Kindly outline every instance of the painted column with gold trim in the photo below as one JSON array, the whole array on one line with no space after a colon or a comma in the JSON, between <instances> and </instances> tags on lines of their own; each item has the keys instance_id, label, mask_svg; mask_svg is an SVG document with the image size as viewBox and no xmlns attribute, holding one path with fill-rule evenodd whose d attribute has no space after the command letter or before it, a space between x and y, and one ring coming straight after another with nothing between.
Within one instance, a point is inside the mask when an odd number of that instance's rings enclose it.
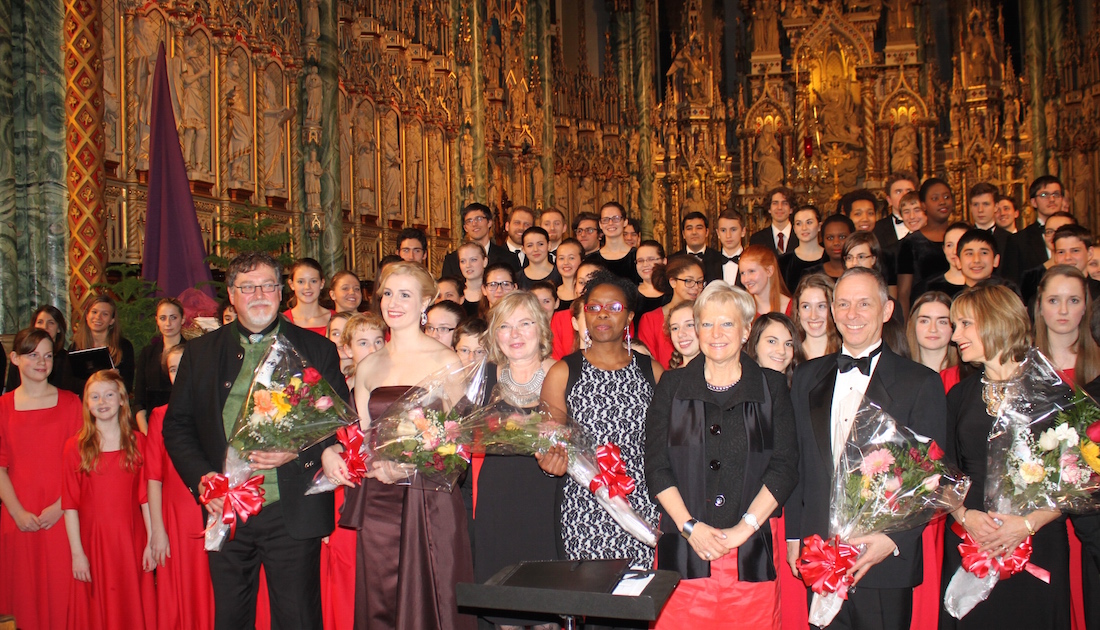
<instances>
[{"instance_id":1,"label":"painted column with gold trim","mask_svg":"<svg viewBox=\"0 0 1100 630\"><path fill-rule=\"evenodd\" d=\"M99 0L66 0L64 23L64 65L66 88L65 94L68 207L68 224L70 235L68 254L70 273L69 293L74 322L79 321L92 294L92 285L105 279L105 268L108 257L106 235L107 212L104 202L104 138L102 128L104 105L102 98L101 9Z\"/></svg>"}]
</instances>

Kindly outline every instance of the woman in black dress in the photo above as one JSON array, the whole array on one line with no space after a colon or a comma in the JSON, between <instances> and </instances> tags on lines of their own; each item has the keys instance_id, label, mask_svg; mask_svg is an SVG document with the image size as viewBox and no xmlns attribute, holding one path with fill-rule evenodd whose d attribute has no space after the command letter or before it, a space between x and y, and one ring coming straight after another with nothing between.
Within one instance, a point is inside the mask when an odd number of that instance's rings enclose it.
<instances>
[{"instance_id":1,"label":"woman in black dress","mask_svg":"<svg viewBox=\"0 0 1100 630\"><path fill-rule=\"evenodd\" d=\"M664 305L670 297L655 284L654 274L659 265L662 270L666 262L666 253L662 244L654 240L645 240L637 247L636 269L641 281L638 287L638 305L635 312L634 323L636 328L639 324L641 316Z\"/></svg>"},{"instance_id":2,"label":"woman in black dress","mask_svg":"<svg viewBox=\"0 0 1100 630\"><path fill-rule=\"evenodd\" d=\"M806 270L823 264L829 260L824 248L820 243L821 221L821 214L817 207L812 205L804 205L795 212L792 218L794 232L798 239L798 246L779 258L780 269L787 287L796 287Z\"/></svg>"},{"instance_id":3,"label":"woman in black dress","mask_svg":"<svg viewBox=\"0 0 1100 630\"><path fill-rule=\"evenodd\" d=\"M600 229L605 237L604 245L597 251L587 256L585 261L590 261L600 265L615 274L628 279L635 283L640 281L635 266L636 250L629 246L624 239L623 232L626 222L625 209L618 202L609 201L600 208Z\"/></svg>"},{"instance_id":4,"label":"woman in black dress","mask_svg":"<svg viewBox=\"0 0 1100 630\"><path fill-rule=\"evenodd\" d=\"M989 431L994 420L989 411L1002 385L1013 377L1031 344L1029 318L1019 297L1006 287L993 285L968 290L957 297L950 310L955 329L952 339L958 346L962 361L981 365L981 372L961 381L948 395L948 415L947 460L959 466L972 482L964 504L952 515L985 550L995 555L1010 553L1031 534L1033 548L1032 563L1051 572L1049 585L1025 571L998 582L988 597L961 620L956 620L941 609L940 627L944 629L963 628L990 628L1069 629L1070 621L1068 540L1065 519L1054 511L1035 511L1023 516L987 513L984 506ZM947 527L942 585L947 586L961 563L958 547L960 539Z\"/></svg>"},{"instance_id":5,"label":"woman in black dress","mask_svg":"<svg viewBox=\"0 0 1100 630\"><path fill-rule=\"evenodd\" d=\"M157 407L168 404L172 385L162 358L165 353L174 346L185 342L182 333L184 314L182 304L176 298L163 298L158 302L155 315L159 335L153 338L142 350L137 359L133 408L139 429L146 432L148 414Z\"/></svg>"},{"instance_id":6,"label":"woman in black dress","mask_svg":"<svg viewBox=\"0 0 1100 630\"><path fill-rule=\"evenodd\" d=\"M75 333L69 352L105 347L109 350L111 360L123 379L128 391L133 391L135 371L135 355L132 343L121 334L121 325L117 320L117 308L113 299L105 295L100 295L93 299ZM79 387L79 391L83 393L86 378L72 376L72 387Z\"/></svg>"}]
</instances>

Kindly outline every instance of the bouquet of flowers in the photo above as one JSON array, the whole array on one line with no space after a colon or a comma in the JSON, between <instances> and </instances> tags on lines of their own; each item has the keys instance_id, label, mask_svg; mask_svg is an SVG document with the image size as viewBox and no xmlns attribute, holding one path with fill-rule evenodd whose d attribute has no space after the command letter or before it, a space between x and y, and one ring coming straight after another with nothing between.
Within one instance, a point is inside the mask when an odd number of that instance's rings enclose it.
<instances>
[{"instance_id":1,"label":"bouquet of flowers","mask_svg":"<svg viewBox=\"0 0 1100 630\"><path fill-rule=\"evenodd\" d=\"M987 474L984 501L986 510L1002 514L1025 515L1035 510L1060 510L1066 512L1086 512L1095 510L1098 504L1094 494L1100 487L1100 409L1089 396L1064 382L1050 363L1038 350L1032 348L1012 378L1004 382L986 384L983 394L994 420L989 437ZM963 566L957 570L945 592L945 609L959 620L987 597L998 581L1025 570L1049 583L1049 572L1030 564L1031 543L1030 536L1015 549L998 558L979 550L980 546L962 527L953 527L963 541L959 546Z\"/></svg>"},{"instance_id":2,"label":"bouquet of flowers","mask_svg":"<svg viewBox=\"0 0 1100 630\"><path fill-rule=\"evenodd\" d=\"M466 366L449 366L430 375L395 401L381 417L372 421L374 434L369 458L396 464L407 474L398 485L415 485L430 490L451 491L471 460L468 438L462 428L462 419L482 397L484 389L485 365L480 362Z\"/></svg>"},{"instance_id":3,"label":"bouquet of flowers","mask_svg":"<svg viewBox=\"0 0 1100 630\"><path fill-rule=\"evenodd\" d=\"M620 526L638 540L652 547L656 547L659 532L633 509L626 497L634 491L634 481L627 475L618 445L608 443L594 448L582 429L567 419L565 413L541 404L533 409L525 409L516 405L494 391L491 402L463 419L462 427L474 453L530 455L547 452L552 446L564 446L568 456L567 474L577 483L591 491L600 505L609 513Z\"/></svg>"},{"instance_id":4,"label":"bouquet of flowers","mask_svg":"<svg viewBox=\"0 0 1100 630\"><path fill-rule=\"evenodd\" d=\"M299 451L319 443L341 427L357 422L357 415L335 392L318 371L309 365L284 336L277 335L256 369L246 398L231 433L224 472L204 482L203 503L224 497L222 516L209 516L205 536L206 550L217 551L235 532L237 521L244 522L262 508L263 475L253 476L245 454L255 451Z\"/></svg>"},{"instance_id":5,"label":"bouquet of flowers","mask_svg":"<svg viewBox=\"0 0 1100 630\"><path fill-rule=\"evenodd\" d=\"M830 497L830 540L826 541L816 534L805 541L799 564L803 580L814 593L810 611L810 622L821 627L827 626L839 611L851 582L847 573L863 550L846 542L852 538L877 533L889 533L911 529L929 522L937 513L952 511L962 504L970 485L970 479L943 461L944 451L933 441L898 423L875 403L863 397L834 474L834 482Z\"/></svg>"}]
</instances>

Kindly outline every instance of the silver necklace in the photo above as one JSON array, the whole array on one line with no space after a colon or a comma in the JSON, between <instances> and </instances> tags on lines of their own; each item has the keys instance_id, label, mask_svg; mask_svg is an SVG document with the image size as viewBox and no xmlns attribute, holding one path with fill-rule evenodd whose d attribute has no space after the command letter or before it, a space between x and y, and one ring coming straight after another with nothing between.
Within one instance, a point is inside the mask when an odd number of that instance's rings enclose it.
<instances>
[{"instance_id":1,"label":"silver necklace","mask_svg":"<svg viewBox=\"0 0 1100 630\"><path fill-rule=\"evenodd\" d=\"M518 402L525 402L538 399L540 395L543 382L545 377L545 372L541 365L528 382L524 383L519 383L515 381L509 368L502 369L500 377L500 382L512 395Z\"/></svg>"}]
</instances>

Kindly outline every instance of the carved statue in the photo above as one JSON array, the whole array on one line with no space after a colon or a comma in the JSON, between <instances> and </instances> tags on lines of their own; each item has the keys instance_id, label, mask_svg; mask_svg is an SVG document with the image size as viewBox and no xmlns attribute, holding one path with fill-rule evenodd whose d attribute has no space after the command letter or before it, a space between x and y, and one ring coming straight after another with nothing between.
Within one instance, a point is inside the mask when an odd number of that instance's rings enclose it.
<instances>
[{"instance_id":1,"label":"carved statue","mask_svg":"<svg viewBox=\"0 0 1100 630\"><path fill-rule=\"evenodd\" d=\"M1049 139L1056 139L1060 131L1059 126L1059 114L1056 102L1056 99L1047 99L1044 108L1044 114L1046 126L1046 134Z\"/></svg>"},{"instance_id":2,"label":"carved statue","mask_svg":"<svg viewBox=\"0 0 1100 630\"><path fill-rule=\"evenodd\" d=\"M230 57L227 65L228 81L227 90L228 112L228 128L229 136L227 162L230 179L237 182L249 182L253 137L253 129L247 87L248 83L237 57Z\"/></svg>"},{"instance_id":3,"label":"carved statue","mask_svg":"<svg viewBox=\"0 0 1100 630\"><path fill-rule=\"evenodd\" d=\"M970 86L985 85L992 77L992 72L995 61L992 50L986 36L986 30L983 26L980 17L975 13L970 18L968 28L969 33L967 45L967 55L968 59L967 72Z\"/></svg>"},{"instance_id":4,"label":"carved statue","mask_svg":"<svg viewBox=\"0 0 1100 630\"><path fill-rule=\"evenodd\" d=\"M465 112L471 111L472 103L472 81L468 67L462 67L459 72L458 83L459 99L461 108Z\"/></svg>"},{"instance_id":5,"label":"carved statue","mask_svg":"<svg viewBox=\"0 0 1100 630\"><path fill-rule=\"evenodd\" d=\"M117 79L117 56L113 33L105 30L102 40L104 111L103 123L104 129L106 152L108 156L117 155L120 150L119 141L120 97Z\"/></svg>"},{"instance_id":6,"label":"carved statue","mask_svg":"<svg viewBox=\"0 0 1100 630\"><path fill-rule=\"evenodd\" d=\"M584 176L581 180L577 195L578 212L595 212L595 196L596 192L594 188L592 177Z\"/></svg>"},{"instance_id":7,"label":"carved statue","mask_svg":"<svg viewBox=\"0 0 1100 630\"><path fill-rule=\"evenodd\" d=\"M382 139L383 186L382 190L384 215L389 219L396 219L401 217L402 211L402 200L404 193L401 151L397 115L391 113L383 118Z\"/></svg>"},{"instance_id":8,"label":"carved statue","mask_svg":"<svg viewBox=\"0 0 1100 630\"><path fill-rule=\"evenodd\" d=\"M568 191L569 187L569 177L564 173L556 173L554 179L554 207L561 209L563 213L568 217L569 197Z\"/></svg>"},{"instance_id":9,"label":"carved statue","mask_svg":"<svg viewBox=\"0 0 1100 630\"><path fill-rule=\"evenodd\" d=\"M536 162L531 169L532 193L531 198L534 200L537 210L543 206L544 198L544 175L542 165Z\"/></svg>"},{"instance_id":10,"label":"carved statue","mask_svg":"<svg viewBox=\"0 0 1100 630\"><path fill-rule=\"evenodd\" d=\"M441 131L436 130L429 133L428 138L429 172L428 181L429 199L432 223L439 228L448 226L447 211L449 203L447 188L446 161Z\"/></svg>"},{"instance_id":11,"label":"carved statue","mask_svg":"<svg viewBox=\"0 0 1100 630\"><path fill-rule=\"evenodd\" d=\"M472 136L469 129L465 129L462 134L459 145L460 147L460 166L464 175L472 175L473 171L473 164L472 166L474 144Z\"/></svg>"},{"instance_id":12,"label":"carved statue","mask_svg":"<svg viewBox=\"0 0 1100 630\"><path fill-rule=\"evenodd\" d=\"M891 169L895 172L908 172L917 173L919 169L917 168L919 151L918 134L916 129L903 114L899 118L900 124L894 132L891 144Z\"/></svg>"},{"instance_id":13,"label":"carved statue","mask_svg":"<svg viewBox=\"0 0 1100 630\"><path fill-rule=\"evenodd\" d=\"M317 153L316 148L310 148L310 157L304 166L305 174L305 188L307 204L308 211L319 211L321 208L321 177L323 170L321 165L317 158Z\"/></svg>"},{"instance_id":14,"label":"carved statue","mask_svg":"<svg viewBox=\"0 0 1100 630\"><path fill-rule=\"evenodd\" d=\"M196 35L183 39L183 61L180 67L177 86L177 94L179 102L179 117L177 125L181 138L185 163L189 173L205 173L208 169L208 120L210 108L206 86L208 82L209 72L201 43Z\"/></svg>"},{"instance_id":15,"label":"carved statue","mask_svg":"<svg viewBox=\"0 0 1100 630\"><path fill-rule=\"evenodd\" d=\"M356 176L356 202L357 212L361 215L377 216L376 182L377 174L377 155L374 111L368 102L364 101L357 108L357 132L358 148L355 162Z\"/></svg>"},{"instance_id":16,"label":"carved statue","mask_svg":"<svg viewBox=\"0 0 1100 630\"><path fill-rule=\"evenodd\" d=\"M419 224L426 223L426 210L424 200L424 189L423 174L424 170L423 149L423 138L421 128L416 123L406 127L405 146L406 205L413 221Z\"/></svg>"},{"instance_id":17,"label":"carved statue","mask_svg":"<svg viewBox=\"0 0 1100 630\"><path fill-rule=\"evenodd\" d=\"M822 138L822 143L839 142L846 144L860 144L859 116L845 77L833 76L828 87L823 94L818 95L823 105L821 112Z\"/></svg>"},{"instance_id":18,"label":"carved statue","mask_svg":"<svg viewBox=\"0 0 1100 630\"><path fill-rule=\"evenodd\" d=\"M487 87L490 89L500 88L500 77L502 58L502 52L500 44L495 34L490 34L488 41L487 52L485 60Z\"/></svg>"},{"instance_id":19,"label":"carved statue","mask_svg":"<svg viewBox=\"0 0 1100 630\"><path fill-rule=\"evenodd\" d=\"M697 179L693 179L687 189L686 195L682 205L682 217L690 213L695 212L706 214L706 206L701 189L701 182Z\"/></svg>"},{"instance_id":20,"label":"carved statue","mask_svg":"<svg viewBox=\"0 0 1100 630\"><path fill-rule=\"evenodd\" d=\"M758 186L761 190L769 190L781 184L784 177L784 172L781 160L781 149L772 124L768 122L764 127L757 139L753 157L756 167Z\"/></svg>"},{"instance_id":21,"label":"carved statue","mask_svg":"<svg viewBox=\"0 0 1100 630\"><path fill-rule=\"evenodd\" d=\"M152 81L158 53L159 36L149 18L140 16L134 20L134 56L135 86L138 102L137 120L138 148L138 168L148 168L149 121L152 92Z\"/></svg>"},{"instance_id":22,"label":"carved statue","mask_svg":"<svg viewBox=\"0 0 1100 630\"><path fill-rule=\"evenodd\" d=\"M319 0L306 0L305 22L305 37L308 39L318 39L320 35Z\"/></svg>"},{"instance_id":23,"label":"carved statue","mask_svg":"<svg viewBox=\"0 0 1100 630\"><path fill-rule=\"evenodd\" d=\"M1094 179L1092 173L1092 167L1086 154L1080 150L1073 154L1072 167L1072 178L1070 186L1073 200L1071 210L1081 224L1086 224L1094 196Z\"/></svg>"},{"instance_id":24,"label":"carved statue","mask_svg":"<svg viewBox=\"0 0 1100 630\"><path fill-rule=\"evenodd\" d=\"M341 202L350 202L352 195L352 178L350 166L353 147L352 127L357 116L355 100L340 94L341 108L341 114L338 118L340 135L340 160Z\"/></svg>"},{"instance_id":25,"label":"carved statue","mask_svg":"<svg viewBox=\"0 0 1100 630\"><path fill-rule=\"evenodd\" d=\"M286 106L280 86L270 72L264 72L265 102L266 108L263 114L264 132L264 187L270 193L287 195L286 176L286 149L285 124L295 116L295 109Z\"/></svg>"},{"instance_id":26,"label":"carved statue","mask_svg":"<svg viewBox=\"0 0 1100 630\"><path fill-rule=\"evenodd\" d=\"M752 13L753 17L753 30L754 52L779 52L778 18L775 0L756 0Z\"/></svg>"},{"instance_id":27,"label":"carved statue","mask_svg":"<svg viewBox=\"0 0 1100 630\"><path fill-rule=\"evenodd\" d=\"M320 126L322 114L323 96L323 82L318 73L316 66L311 66L305 80L305 85L307 97L307 106L305 118L305 122L306 126Z\"/></svg>"}]
</instances>

